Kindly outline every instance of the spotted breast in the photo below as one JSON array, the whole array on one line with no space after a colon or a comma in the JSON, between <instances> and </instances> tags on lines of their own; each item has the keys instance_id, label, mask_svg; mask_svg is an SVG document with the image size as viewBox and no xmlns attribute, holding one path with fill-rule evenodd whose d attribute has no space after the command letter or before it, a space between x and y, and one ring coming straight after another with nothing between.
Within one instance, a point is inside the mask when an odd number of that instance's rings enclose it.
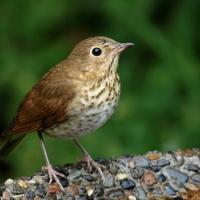
<instances>
[{"instance_id":1,"label":"spotted breast","mask_svg":"<svg viewBox=\"0 0 200 200\"><path fill-rule=\"evenodd\" d=\"M55 126L44 131L50 136L63 138L72 139L76 138L91 132L102 126L113 113L118 103L119 98L120 94L120 80L118 75L116 71L112 72L107 73L105 77L100 77L95 83L91 85L85 84L79 94L76 99L77 106L72 105L72 110L69 112L70 114L67 121L63 123L58 124ZM70 108L67 109L70 110Z\"/></svg>"}]
</instances>

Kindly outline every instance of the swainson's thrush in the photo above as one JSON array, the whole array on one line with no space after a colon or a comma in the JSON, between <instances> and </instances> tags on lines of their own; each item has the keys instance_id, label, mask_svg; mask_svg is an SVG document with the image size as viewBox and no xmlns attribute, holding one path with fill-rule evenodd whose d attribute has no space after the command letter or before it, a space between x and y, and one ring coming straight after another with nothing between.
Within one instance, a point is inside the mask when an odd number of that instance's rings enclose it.
<instances>
[{"instance_id":1,"label":"swainson's thrush","mask_svg":"<svg viewBox=\"0 0 200 200\"><path fill-rule=\"evenodd\" d=\"M127 48L133 45L132 43L119 43L107 37L92 37L77 44L69 56L63 61L56 65L48 72L41 79L29 92L25 97L10 127L4 132L1 135L2 142L0 148L0 155L6 155L18 144L27 133L37 131L39 135L46 162L51 183L54 178L62 190L64 190L58 178L63 175L54 170L49 161L43 140L42 133L45 133L51 136L56 137L71 139L78 145L87 158L88 165L96 168L103 179L104 177L103 172L96 162L91 158L89 154L80 144L77 139L82 136L97 129L104 124L114 111L118 102L120 94L120 81L117 73L118 61L120 53Z\"/></svg>"}]
</instances>

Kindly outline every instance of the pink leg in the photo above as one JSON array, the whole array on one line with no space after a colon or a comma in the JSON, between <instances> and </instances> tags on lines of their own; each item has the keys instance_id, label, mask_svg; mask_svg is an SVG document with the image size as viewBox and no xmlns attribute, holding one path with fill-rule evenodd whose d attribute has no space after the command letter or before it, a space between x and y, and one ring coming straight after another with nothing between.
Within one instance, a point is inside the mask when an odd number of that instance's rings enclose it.
<instances>
[{"instance_id":1,"label":"pink leg","mask_svg":"<svg viewBox=\"0 0 200 200\"><path fill-rule=\"evenodd\" d=\"M92 170L92 166L93 167L97 170L100 175L103 182L105 182L105 177L103 173L101 168L105 168L104 166L100 165L94 161L90 155L77 140L74 139L75 144L79 147L84 155L84 161L88 162L87 163L87 165L90 171Z\"/></svg>"},{"instance_id":2,"label":"pink leg","mask_svg":"<svg viewBox=\"0 0 200 200\"><path fill-rule=\"evenodd\" d=\"M41 133L39 131L38 135L39 133L39 136L41 144L42 149L44 153L45 159L47 164L47 168L49 177L50 181L49 179L49 184L51 184L53 180L54 179L59 186L60 188L63 192L65 191L58 177L58 176L63 177L64 177L66 176L62 174L53 169L52 165L50 164L46 150L44 143L44 141Z\"/></svg>"}]
</instances>

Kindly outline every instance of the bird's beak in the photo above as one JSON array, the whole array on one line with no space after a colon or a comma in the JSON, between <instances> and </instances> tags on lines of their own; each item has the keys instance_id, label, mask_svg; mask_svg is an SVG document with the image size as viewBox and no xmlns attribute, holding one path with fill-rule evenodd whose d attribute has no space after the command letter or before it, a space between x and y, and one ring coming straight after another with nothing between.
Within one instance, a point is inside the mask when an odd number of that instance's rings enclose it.
<instances>
[{"instance_id":1,"label":"bird's beak","mask_svg":"<svg viewBox=\"0 0 200 200\"><path fill-rule=\"evenodd\" d=\"M119 44L115 46L114 50L116 54L120 53L126 49L135 45L132 43L119 43Z\"/></svg>"}]
</instances>

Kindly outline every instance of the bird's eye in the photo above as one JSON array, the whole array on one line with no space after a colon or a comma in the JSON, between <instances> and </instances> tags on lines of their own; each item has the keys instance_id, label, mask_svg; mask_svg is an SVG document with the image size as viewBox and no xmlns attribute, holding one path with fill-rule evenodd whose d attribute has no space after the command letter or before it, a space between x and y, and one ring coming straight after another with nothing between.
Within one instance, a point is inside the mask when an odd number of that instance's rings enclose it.
<instances>
[{"instance_id":1,"label":"bird's eye","mask_svg":"<svg viewBox=\"0 0 200 200\"><path fill-rule=\"evenodd\" d=\"M100 48L96 47L92 49L92 55L96 56L100 56L102 54L102 50Z\"/></svg>"}]
</instances>

